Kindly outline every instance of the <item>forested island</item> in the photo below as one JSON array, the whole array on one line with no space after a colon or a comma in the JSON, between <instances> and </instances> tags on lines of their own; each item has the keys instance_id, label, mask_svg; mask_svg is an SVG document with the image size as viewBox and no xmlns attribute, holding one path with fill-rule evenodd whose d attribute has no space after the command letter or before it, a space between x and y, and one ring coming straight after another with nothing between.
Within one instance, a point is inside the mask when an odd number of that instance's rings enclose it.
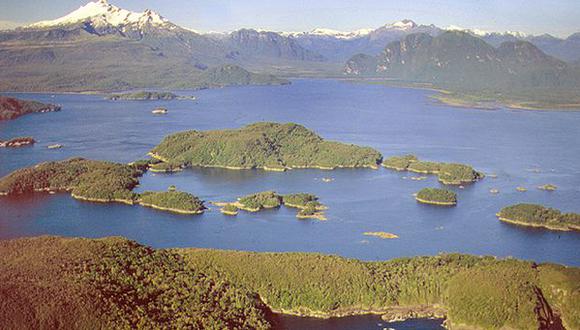
<instances>
[{"instance_id":1,"label":"forested island","mask_svg":"<svg viewBox=\"0 0 580 330\"><path fill-rule=\"evenodd\" d=\"M228 215L236 215L239 209L250 212L257 212L266 209L278 208L283 205L287 207L300 209L296 218L304 219L309 218L323 220L327 220L323 211L328 208L320 203L317 196L305 193L299 193L280 195L273 191L266 191L248 195L241 197L235 202L214 202L213 204L222 207L221 212Z\"/></svg>"},{"instance_id":2,"label":"forested island","mask_svg":"<svg viewBox=\"0 0 580 330\"><path fill-rule=\"evenodd\" d=\"M31 113L39 113L60 111L61 107L57 105L49 104L45 104L40 102L27 100L23 100L11 97L1 96L0 94L0 120L10 120L15 119L23 115Z\"/></svg>"},{"instance_id":3,"label":"forested island","mask_svg":"<svg viewBox=\"0 0 580 330\"><path fill-rule=\"evenodd\" d=\"M382 166L386 168L393 169L399 171L407 171L425 174L436 174L441 183L449 185L459 185L476 182L484 177L483 173L474 170L472 166L458 163L447 163L439 162L421 161L414 155L406 155L402 156L395 156L387 158L383 161Z\"/></svg>"},{"instance_id":4,"label":"forested island","mask_svg":"<svg viewBox=\"0 0 580 330\"><path fill-rule=\"evenodd\" d=\"M180 96L170 92L158 92L138 91L140 92L135 92L120 94L113 94L106 97L106 99L111 100L119 100L142 101L165 100L195 100L196 98L192 96Z\"/></svg>"},{"instance_id":5,"label":"forested island","mask_svg":"<svg viewBox=\"0 0 580 330\"><path fill-rule=\"evenodd\" d=\"M17 170L0 179L0 195L5 195L44 191L69 191L74 198L98 202L118 202L133 204L138 197L131 191L138 183L138 178L146 168L141 165L129 165L100 161L89 160L81 158L73 158L67 160L41 163L35 166Z\"/></svg>"},{"instance_id":6,"label":"forested island","mask_svg":"<svg viewBox=\"0 0 580 330\"><path fill-rule=\"evenodd\" d=\"M463 327L493 329L507 328L518 329L580 329L580 269L552 264L536 264L532 262L455 254L366 262L334 256L303 253L262 253L197 249L156 250L119 237L98 239L44 237L0 241L0 291L5 293L0 304L0 324L7 328L43 328L56 323L71 329L96 328L137 328L141 327L270 329L276 326L271 311L298 315L324 317L373 313L382 314L387 321L413 316L445 316L447 328Z\"/></svg>"},{"instance_id":7,"label":"forested island","mask_svg":"<svg viewBox=\"0 0 580 330\"><path fill-rule=\"evenodd\" d=\"M283 171L288 169L305 168L333 169L338 168L355 168L360 167L377 168L382 158L379 152L371 148L325 140L310 130L300 125L291 123L285 124L261 122L249 125L239 129L233 129L206 131L189 131L178 133L168 136L150 152L151 156L161 161L167 165L155 165L159 167L179 168L192 166L209 167L218 167L230 169L252 169L257 168L276 171Z\"/></svg>"},{"instance_id":8,"label":"forested island","mask_svg":"<svg viewBox=\"0 0 580 330\"><path fill-rule=\"evenodd\" d=\"M31 137L16 137L18 138L13 138L9 140L4 141L0 139L0 148L16 148L25 146L29 146L34 144L37 142Z\"/></svg>"},{"instance_id":9,"label":"forested island","mask_svg":"<svg viewBox=\"0 0 580 330\"><path fill-rule=\"evenodd\" d=\"M203 202L197 197L185 192L173 191L161 192L147 191L139 194L139 204L143 206L165 211L184 214L201 214L206 209Z\"/></svg>"},{"instance_id":10,"label":"forested island","mask_svg":"<svg viewBox=\"0 0 580 330\"><path fill-rule=\"evenodd\" d=\"M430 188L425 188L416 193L416 200L421 203L437 205L444 206L455 206L457 203L457 194L454 192L446 189Z\"/></svg>"},{"instance_id":11,"label":"forested island","mask_svg":"<svg viewBox=\"0 0 580 330\"><path fill-rule=\"evenodd\" d=\"M35 192L70 192L72 197L80 200L105 203L112 202L118 202L132 205L136 204L170 212L186 214L198 214L203 213L205 206L199 198L188 193L175 191L134 193L133 189L139 184L138 178L148 169L149 161L138 161L127 165L102 161L97 161L80 158L73 158L68 160L42 163L35 166L18 170L0 179L0 195L12 195Z\"/></svg>"},{"instance_id":12,"label":"forested island","mask_svg":"<svg viewBox=\"0 0 580 330\"><path fill-rule=\"evenodd\" d=\"M580 214L576 213L563 213L556 209L550 208L535 204L527 204L523 203L502 208L497 214L498 218L502 221L519 225L526 226L548 228L546 229L563 231L576 230L580 230Z\"/></svg>"}]
</instances>

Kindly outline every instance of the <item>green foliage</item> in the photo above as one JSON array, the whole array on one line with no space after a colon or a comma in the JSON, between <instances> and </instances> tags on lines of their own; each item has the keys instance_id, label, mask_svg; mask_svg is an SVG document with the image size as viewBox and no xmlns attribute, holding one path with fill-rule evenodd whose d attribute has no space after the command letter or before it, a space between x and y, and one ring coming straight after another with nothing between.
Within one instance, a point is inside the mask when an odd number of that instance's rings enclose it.
<instances>
[{"instance_id":1,"label":"green foliage","mask_svg":"<svg viewBox=\"0 0 580 330\"><path fill-rule=\"evenodd\" d=\"M523 223L527 223L533 225L537 225L560 229L568 229L568 228L580 230L580 214L574 213L563 213L558 210L535 204L527 204L523 203L502 208L498 214L499 217Z\"/></svg>"},{"instance_id":2,"label":"green foliage","mask_svg":"<svg viewBox=\"0 0 580 330\"><path fill-rule=\"evenodd\" d=\"M172 163L158 162L159 163L152 164L148 167L152 170L150 171L159 172L173 172L180 171L183 167L179 164Z\"/></svg>"},{"instance_id":3,"label":"green foliage","mask_svg":"<svg viewBox=\"0 0 580 330\"><path fill-rule=\"evenodd\" d=\"M190 131L174 134L167 137L156 147L151 152L168 163L189 166L206 166L238 168L261 168L265 167L282 168L322 167L326 168L345 167L375 167L382 157L379 152L370 148L344 144L336 142L325 141L313 132L300 125L271 123L264 122L252 124L239 129L207 131Z\"/></svg>"},{"instance_id":4,"label":"green foliage","mask_svg":"<svg viewBox=\"0 0 580 330\"><path fill-rule=\"evenodd\" d=\"M262 192L245 196L238 199L238 202L246 208L259 210L265 208L274 208L279 207L282 203L282 197L274 192L272 191L265 191L267 192Z\"/></svg>"},{"instance_id":5,"label":"green foliage","mask_svg":"<svg viewBox=\"0 0 580 330\"><path fill-rule=\"evenodd\" d=\"M452 191L444 189L430 188L424 188L417 193L416 197L424 201L436 203L442 203L446 204L450 203L455 204L457 203L457 194Z\"/></svg>"},{"instance_id":6,"label":"green foliage","mask_svg":"<svg viewBox=\"0 0 580 330\"><path fill-rule=\"evenodd\" d=\"M564 328L569 329L580 329L580 269L576 267L568 267L552 264L544 264L537 267L540 271L539 276L540 286L544 295L554 306L556 310L553 312L560 312Z\"/></svg>"},{"instance_id":7,"label":"green foliage","mask_svg":"<svg viewBox=\"0 0 580 330\"><path fill-rule=\"evenodd\" d=\"M232 204L227 204L222 207L222 210L226 212L229 212L233 213L238 211L238 207Z\"/></svg>"},{"instance_id":8,"label":"green foliage","mask_svg":"<svg viewBox=\"0 0 580 330\"><path fill-rule=\"evenodd\" d=\"M299 210L298 216L310 216L314 215L318 212L320 205L321 204L316 201L308 201L303 207L300 211Z\"/></svg>"},{"instance_id":9,"label":"green foliage","mask_svg":"<svg viewBox=\"0 0 580 330\"><path fill-rule=\"evenodd\" d=\"M255 295L218 277L209 277L184 262L183 258L169 251L156 251L121 238L109 238L96 240L41 237L0 242L0 324L7 329L51 329L55 328L78 329L267 329L271 327L266 318L267 310Z\"/></svg>"},{"instance_id":10,"label":"green foliage","mask_svg":"<svg viewBox=\"0 0 580 330\"><path fill-rule=\"evenodd\" d=\"M536 315L534 310L538 300L535 290L537 286L537 273L528 262L512 261L506 261L474 268L458 274L450 280L448 289L446 302L449 309L449 317L453 324L464 324L475 325L485 329L513 328L518 329L531 329L538 328Z\"/></svg>"},{"instance_id":11,"label":"green foliage","mask_svg":"<svg viewBox=\"0 0 580 330\"><path fill-rule=\"evenodd\" d=\"M409 171L421 173L432 174L437 174L440 170L443 163L424 161L416 161L409 164L408 169Z\"/></svg>"},{"instance_id":12,"label":"green foliage","mask_svg":"<svg viewBox=\"0 0 580 330\"><path fill-rule=\"evenodd\" d=\"M453 274L481 263L490 263L492 259L457 255L395 259L387 262L366 262L338 257L315 254L293 253L258 253L211 250L185 249L180 251L193 266L207 273L219 275L258 293L274 310L298 311L328 314L337 314L354 309L382 309L389 306L442 303L442 296L446 289L446 283Z\"/></svg>"},{"instance_id":13,"label":"green foliage","mask_svg":"<svg viewBox=\"0 0 580 330\"><path fill-rule=\"evenodd\" d=\"M384 262L365 262L333 256L301 253L260 253L195 249L178 249L178 253L184 256L189 263L204 273L222 277L255 292L275 310L298 313L307 315L336 316L358 311L381 310L394 306L398 307L439 304L448 310L448 319L452 326L464 325L489 329L509 328L520 329L539 328L539 324L557 324L561 322L575 330L580 319L580 269L551 265L537 265L529 262L452 254L429 257L402 258Z\"/></svg>"},{"instance_id":14,"label":"green foliage","mask_svg":"<svg viewBox=\"0 0 580 330\"><path fill-rule=\"evenodd\" d=\"M385 159L382 165L385 167L400 170L407 170L412 172L428 174L437 174L439 181L445 184L456 185L478 181L484 177L483 173L478 172L468 165L455 163L432 162L428 161L421 161L414 155L410 155L399 156L395 156Z\"/></svg>"},{"instance_id":15,"label":"green foliage","mask_svg":"<svg viewBox=\"0 0 580 330\"><path fill-rule=\"evenodd\" d=\"M296 193L294 194L290 194L282 195L282 199L284 204L291 207L297 207L302 208L311 207L315 208L321 205L318 201L318 197L312 194L304 193Z\"/></svg>"},{"instance_id":16,"label":"green foliage","mask_svg":"<svg viewBox=\"0 0 580 330\"><path fill-rule=\"evenodd\" d=\"M116 199L131 200L135 197L131 191L138 183L137 179L142 173L138 165L128 165L99 161L88 160L80 158L73 158L68 160L42 163L35 166L18 170L0 179L0 192L6 194L20 194L29 192L50 190L55 191L70 191L77 197L110 201Z\"/></svg>"},{"instance_id":17,"label":"green foliage","mask_svg":"<svg viewBox=\"0 0 580 330\"><path fill-rule=\"evenodd\" d=\"M406 170L412 162L418 162L418 158L414 155L410 154L407 155L401 156L393 156L388 158L383 161L382 165L385 167L394 169L399 170Z\"/></svg>"},{"instance_id":18,"label":"green foliage","mask_svg":"<svg viewBox=\"0 0 580 330\"><path fill-rule=\"evenodd\" d=\"M185 192L173 191L159 192L147 191L139 195L139 202L148 206L151 206L169 209L190 212L202 212L205 208L204 203L197 197Z\"/></svg>"},{"instance_id":19,"label":"green foliage","mask_svg":"<svg viewBox=\"0 0 580 330\"><path fill-rule=\"evenodd\" d=\"M441 163L440 166L438 175L439 181L440 181L446 184L459 184L469 182L474 182L484 177L482 174L474 170L471 166L462 164L452 163Z\"/></svg>"},{"instance_id":20,"label":"green foliage","mask_svg":"<svg viewBox=\"0 0 580 330\"><path fill-rule=\"evenodd\" d=\"M438 304L447 310L448 321L453 328L461 326L489 329L537 329L558 328L559 324L569 329L577 329L580 321L580 269L548 264L537 265L530 262L453 254L425 257L404 258L378 262L366 262L334 256L304 253L262 253L198 249L154 250L121 238L81 239L41 237L0 242L0 323L6 328L53 328L55 323L71 329L97 328L136 329L182 328L203 329L269 329L267 309L258 297L275 310L321 316L335 316L372 310L381 311L393 307L407 307Z\"/></svg>"}]
</instances>

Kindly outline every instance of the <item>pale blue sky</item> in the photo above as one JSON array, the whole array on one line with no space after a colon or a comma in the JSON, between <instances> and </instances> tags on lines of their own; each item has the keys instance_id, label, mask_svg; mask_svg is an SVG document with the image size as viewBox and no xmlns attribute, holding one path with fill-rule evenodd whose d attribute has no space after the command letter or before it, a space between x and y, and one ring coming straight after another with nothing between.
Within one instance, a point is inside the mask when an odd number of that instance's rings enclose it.
<instances>
[{"instance_id":1,"label":"pale blue sky","mask_svg":"<svg viewBox=\"0 0 580 330\"><path fill-rule=\"evenodd\" d=\"M451 25L497 31L510 30L536 34L547 33L559 36L565 36L580 31L580 0L343 0L207 0L108 0L113 4L130 10L141 11L147 8L153 9L177 24L202 31L226 31L244 27L264 28L279 31L306 31L318 27L346 30L377 27L393 21L408 18L422 24L433 24L443 27ZM45 19L52 19L62 16L88 2L88 0L0 0L0 21L9 21L27 23Z\"/></svg>"}]
</instances>

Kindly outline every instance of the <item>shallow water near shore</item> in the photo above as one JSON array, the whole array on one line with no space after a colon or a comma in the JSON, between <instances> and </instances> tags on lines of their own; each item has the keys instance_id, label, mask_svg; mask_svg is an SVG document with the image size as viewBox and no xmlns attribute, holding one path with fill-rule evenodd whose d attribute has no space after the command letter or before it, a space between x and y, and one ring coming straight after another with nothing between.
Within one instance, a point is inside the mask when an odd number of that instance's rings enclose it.
<instances>
[{"instance_id":1,"label":"shallow water near shore","mask_svg":"<svg viewBox=\"0 0 580 330\"><path fill-rule=\"evenodd\" d=\"M276 320L278 323L275 328L279 330L293 329L324 330L371 330L375 329L380 330L386 329L403 330L442 330L446 329L442 325L443 321L439 319L418 319L388 323L382 320L379 315L365 315L326 319L321 319L284 315L277 315Z\"/></svg>"},{"instance_id":2,"label":"shallow water near shore","mask_svg":"<svg viewBox=\"0 0 580 330\"><path fill-rule=\"evenodd\" d=\"M495 215L503 206L521 202L539 203L568 212L580 212L580 112L558 112L505 110L491 111L453 108L434 104L427 96L434 92L325 80L296 80L288 86L230 88L178 93L198 96L198 101L108 101L97 95L10 94L23 98L61 104L64 110L56 113L27 115L16 120L0 123L0 139L32 135L38 142L35 146L16 149L0 149L0 175L47 160L58 160L76 156L121 162L140 159L166 135L182 130L234 128L257 121L296 122L314 130L324 138L374 147L385 156L413 153L425 160L467 163L484 172L498 174L461 189L454 187L459 201L455 208L418 204L412 194L423 188L441 186L433 175L422 181L410 180L414 174L383 169L293 170L281 173L258 170L190 169L174 174L146 173L138 190L164 190L172 184L207 201L232 201L241 195L272 189L280 193L307 192L316 194L329 209L326 213L328 221L298 220L294 209L283 208L256 213L241 212L235 217L223 215L213 205L205 214L196 216L173 214L137 206L89 203L75 200L66 193L0 197L0 239L47 234L54 235L96 237L119 235L159 248L194 247L259 251L297 251L326 253L367 260L383 260L391 258L452 252L512 257L580 266L580 232L558 232L516 226L498 221ZM400 237L387 240L362 235L370 231L386 231ZM154 116L150 111L159 105L169 109L168 115ZM555 192L537 190L537 186L548 183L559 186ZM45 147L57 143L64 145L62 149L50 150ZM518 185L528 188L527 192L516 192ZM498 189L500 194L491 194L489 189ZM345 329L324 325L323 329Z\"/></svg>"}]
</instances>

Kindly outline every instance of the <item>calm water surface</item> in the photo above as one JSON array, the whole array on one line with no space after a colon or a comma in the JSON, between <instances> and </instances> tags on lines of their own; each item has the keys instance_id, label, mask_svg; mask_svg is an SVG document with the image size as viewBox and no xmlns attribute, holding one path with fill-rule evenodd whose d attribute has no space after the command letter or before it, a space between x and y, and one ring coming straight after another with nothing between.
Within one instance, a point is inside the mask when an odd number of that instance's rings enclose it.
<instances>
[{"instance_id":1,"label":"calm water surface","mask_svg":"<svg viewBox=\"0 0 580 330\"><path fill-rule=\"evenodd\" d=\"M116 204L103 205L77 201L64 194L39 194L0 199L0 239L45 234L93 237L121 235L155 247L197 247L262 251L300 251L328 253L369 260L450 252L506 256L580 266L580 233L523 228L499 222L494 215L501 207L518 202L540 203L570 212L580 212L580 112L553 112L508 110L488 111L452 108L434 104L427 96L433 92L324 80L297 80L290 86L231 88L182 93L199 96L197 101L114 102L92 95L11 94L19 97L62 104L63 112L28 115L13 121L0 123L0 140L17 136L32 136L39 141L34 147L0 150L0 175L47 160L58 160L76 156L121 162L129 162L141 158L165 136L177 131L234 128L257 121L296 122L314 130L325 138L374 147L386 156L413 153L426 160L463 162L487 173L496 173L498 178L488 178L464 189L452 188L458 192L459 204L456 208L441 208L417 204L411 195L422 188L440 186L435 177L422 181L409 180L410 174L391 171L387 169L296 170L280 173L257 170L235 171L216 169L191 169L175 174L145 174L138 190L165 190L171 184L209 201L228 201L244 194L273 189L281 193L308 192L318 195L329 208L326 222L296 220L294 211L283 208L254 214L241 213L236 217L224 216L214 209L200 216L175 215L141 207ZM363 236L365 231L387 231L399 235L400 239L386 240ZM157 106L168 107L169 114L155 117L150 111ZM548 183L557 184L556 192L539 191L536 186ZM376 328L376 318L358 324L364 328ZM334 329L353 328L345 318ZM48 150L45 146L56 143L63 144L64 149ZM528 187L528 193L515 192L516 186ZM497 196L488 192L493 188L501 190ZM321 180L326 177L335 179L327 183ZM318 328L315 322L307 327Z\"/></svg>"}]
</instances>

